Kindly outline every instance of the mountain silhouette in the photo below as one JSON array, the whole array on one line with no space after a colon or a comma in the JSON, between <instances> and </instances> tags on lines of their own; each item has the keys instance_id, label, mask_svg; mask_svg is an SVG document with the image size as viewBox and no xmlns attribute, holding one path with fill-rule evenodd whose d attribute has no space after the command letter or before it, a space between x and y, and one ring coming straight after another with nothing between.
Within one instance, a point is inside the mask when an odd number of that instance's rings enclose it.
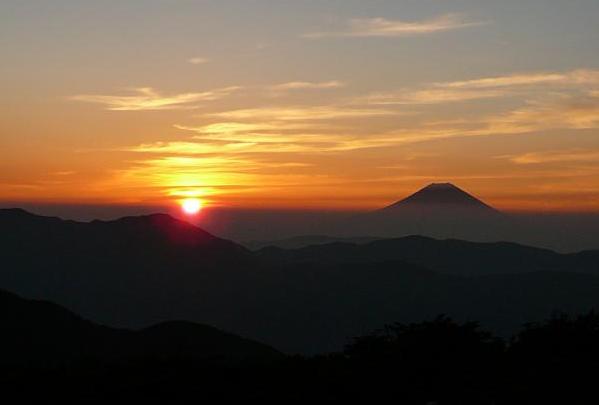
<instances>
[{"instance_id":1,"label":"mountain silhouette","mask_svg":"<svg viewBox=\"0 0 599 405\"><path fill-rule=\"evenodd\" d=\"M22 210L0 210L0 251L2 259L2 270L0 274L0 287L32 298L47 299L66 306L85 316L106 324L139 328L146 325L174 319L190 319L202 323L219 326L214 321L228 318L232 297L239 301L252 294L244 286L255 276L255 258L251 252L236 243L219 238L195 226L163 214L124 218L113 221L95 221L84 223L34 215ZM189 297L197 297L193 305Z\"/></svg>"},{"instance_id":2,"label":"mountain silhouette","mask_svg":"<svg viewBox=\"0 0 599 405\"><path fill-rule=\"evenodd\" d=\"M381 237L398 237L412 235L421 235L438 238L451 238L481 241L493 241L505 239L508 235L513 234L513 219L465 191L450 183L432 183L411 195L385 207L368 213L356 215L351 221L346 222L344 226L337 234L341 236L374 235Z\"/></svg>"},{"instance_id":3,"label":"mountain silhouette","mask_svg":"<svg viewBox=\"0 0 599 405\"><path fill-rule=\"evenodd\" d=\"M460 209L475 212L498 213L497 210L451 183L432 183L411 195L382 209L383 212L390 212L405 209L414 209L429 210L433 209L452 210Z\"/></svg>"},{"instance_id":4,"label":"mountain silhouette","mask_svg":"<svg viewBox=\"0 0 599 405\"><path fill-rule=\"evenodd\" d=\"M193 225L162 214L85 223L38 216L19 210L0 210L0 288L31 298L55 302L95 322L113 327L138 330L150 325L178 319L208 325L262 342L289 353L317 353L337 349L347 337L392 321L418 321L444 312L458 320L476 319L493 331L510 334L524 322L544 319L554 310L583 311L599 307L598 253L592 251L569 255L507 243L488 244L414 237L377 241L361 245L342 243L316 246L297 250L268 249L252 252L232 242L218 238ZM175 323L165 334L160 328L147 331L151 335L183 336L178 343L185 347L186 323Z\"/></svg>"},{"instance_id":5,"label":"mountain silhouette","mask_svg":"<svg viewBox=\"0 0 599 405\"><path fill-rule=\"evenodd\" d=\"M0 364L11 364L25 366L55 366L79 363L92 360L103 362L121 362L139 358L154 359L168 359L187 358L200 359L208 361L271 360L277 359L280 355L277 351L265 345L224 332L208 326L186 322L166 322L138 331L112 328L100 325L84 319L60 306L50 302L24 299L14 294L0 290L0 331L4 343L0 347Z\"/></svg>"}]
</instances>

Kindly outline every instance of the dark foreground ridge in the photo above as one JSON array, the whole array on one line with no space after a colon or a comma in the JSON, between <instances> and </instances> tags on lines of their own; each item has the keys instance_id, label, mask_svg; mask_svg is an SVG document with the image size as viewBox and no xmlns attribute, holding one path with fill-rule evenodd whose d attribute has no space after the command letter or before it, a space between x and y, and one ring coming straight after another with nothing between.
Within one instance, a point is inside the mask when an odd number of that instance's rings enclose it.
<instances>
[{"instance_id":1,"label":"dark foreground ridge","mask_svg":"<svg viewBox=\"0 0 599 405\"><path fill-rule=\"evenodd\" d=\"M372 333L354 338L342 351L314 357L284 356L267 346L224 333L206 326L177 322L165 323L136 332L103 327L85 320L55 304L26 300L5 292L0 292L0 307L2 342L0 346L0 374L5 398L16 394L23 401L37 400L70 402L84 398L87 403L112 403L123 400L150 403L187 403L191 400L246 401L391 401L404 404L438 404L593 403L596 398L594 372L599 364L599 316L593 312L577 317L556 314L548 321L527 325L509 340L503 340L480 328L476 322L456 322L445 316L439 316L430 321L410 323L394 323Z\"/></svg>"}]
</instances>

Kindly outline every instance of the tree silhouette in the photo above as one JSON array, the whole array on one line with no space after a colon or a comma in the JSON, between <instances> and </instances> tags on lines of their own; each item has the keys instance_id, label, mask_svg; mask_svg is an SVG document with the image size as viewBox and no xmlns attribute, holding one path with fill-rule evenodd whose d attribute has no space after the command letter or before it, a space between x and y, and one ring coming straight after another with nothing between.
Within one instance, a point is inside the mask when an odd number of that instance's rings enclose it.
<instances>
[{"instance_id":1,"label":"tree silhouette","mask_svg":"<svg viewBox=\"0 0 599 405\"><path fill-rule=\"evenodd\" d=\"M440 315L432 321L411 324L397 323L391 324L369 335L354 338L352 343L346 346L344 354L354 358L365 358L413 364L428 367L445 363L453 367L478 364L501 354L505 348L502 341L486 331L481 330L477 322L466 322L462 324L457 323L445 315Z\"/></svg>"}]
</instances>

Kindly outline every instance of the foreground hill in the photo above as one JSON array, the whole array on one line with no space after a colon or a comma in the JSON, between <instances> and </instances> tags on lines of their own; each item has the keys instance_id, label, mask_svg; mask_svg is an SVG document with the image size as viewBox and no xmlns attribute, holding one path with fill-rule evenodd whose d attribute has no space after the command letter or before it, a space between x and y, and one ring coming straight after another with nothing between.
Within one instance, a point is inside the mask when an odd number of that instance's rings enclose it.
<instances>
[{"instance_id":1,"label":"foreground hill","mask_svg":"<svg viewBox=\"0 0 599 405\"><path fill-rule=\"evenodd\" d=\"M215 402L270 402L274 400L284 403L330 401L398 402L409 404L446 404L593 403L596 396L594 371L599 364L599 316L592 312L573 317L558 314L541 323L528 324L509 339L503 339L483 329L475 322L457 322L443 315L413 323L395 322L353 338L342 352L313 357L297 356L287 357L266 346L200 325L183 322L169 322L139 331L116 330L91 323L54 304L27 300L0 290L0 307L2 342L0 349L0 374L5 398L17 398L26 403L59 402L114 403L116 398L122 401L150 404L186 403L195 398Z\"/></svg>"},{"instance_id":2,"label":"foreground hill","mask_svg":"<svg viewBox=\"0 0 599 405\"><path fill-rule=\"evenodd\" d=\"M249 360L273 360L280 356L278 352L268 346L232 335L207 326L185 322L171 322L159 324L139 331L135 331L105 327L86 320L55 304L44 301L27 300L10 293L0 290L0 310L2 342L0 346L0 364L10 364L31 367L57 366L78 363L85 361L120 362L136 359L169 359L186 358L215 362Z\"/></svg>"}]
</instances>

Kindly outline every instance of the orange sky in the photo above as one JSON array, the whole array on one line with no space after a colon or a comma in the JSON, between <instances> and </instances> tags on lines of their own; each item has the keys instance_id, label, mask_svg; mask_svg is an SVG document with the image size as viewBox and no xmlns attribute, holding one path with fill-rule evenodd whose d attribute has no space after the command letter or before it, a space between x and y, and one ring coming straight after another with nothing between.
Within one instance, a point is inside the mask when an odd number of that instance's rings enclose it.
<instances>
[{"instance_id":1,"label":"orange sky","mask_svg":"<svg viewBox=\"0 0 599 405\"><path fill-rule=\"evenodd\" d=\"M258 0L250 10L245 2L183 2L169 6L156 1L107 2L103 7L64 0L50 5L43 3L28 7L17 1L0 4L1 48L4 54L0 74L2 88L0 134L0 202L26 202L103 204L168 204L189 196L199 197L208 205L252 208L367 209L386 205L432 182L453 182L503 210L599 211L599 30L592 16L599 17L599 7L595 1L580 1L577 10L522 10L521 2L507 1L502 9L490 2L464 2L458 11L451 2L382 2L376 7L349 0L343 9L331 6L332 2L278 5Z\"/></svg>"}]
</instances>

